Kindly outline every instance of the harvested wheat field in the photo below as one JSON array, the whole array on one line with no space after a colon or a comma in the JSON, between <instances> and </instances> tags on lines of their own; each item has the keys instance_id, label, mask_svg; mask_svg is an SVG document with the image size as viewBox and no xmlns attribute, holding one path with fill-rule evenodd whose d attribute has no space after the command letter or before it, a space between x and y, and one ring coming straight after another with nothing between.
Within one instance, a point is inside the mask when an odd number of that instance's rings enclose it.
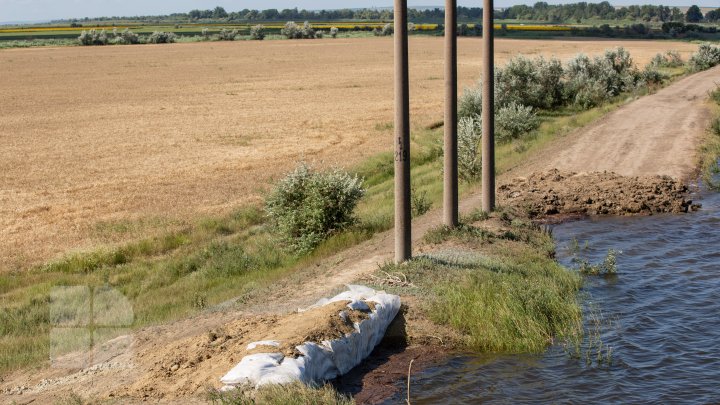
<instances>
[{"instance_id":1,"label":"harvested wheat field","mask_svg":"<svg viewBox=\"0 0 720 405\"><path fill-rule=\"evenodd\" d=\"M23 269L69 252L140 237L259 199L271 181L303 159L323 165L348 165L392 146L393 88L392 40L387 37L307 41L251 41L162 45L17 49L0 51L0 86L2 97L0 112L0 270ZM443 38L415 37L411 39L412 118L415 129L443 119ZM580 52L595 54L614 46L625 46L640 65L646 63L655 53L677 48L686 57L697 46L680 42L508 40L499 39L496 44L498 64L517 54L557 56L565 60ZM461 85L469 85L480 76L481 39L475 38L460 39L459 70Z\"/></svg>"}]
</instances>

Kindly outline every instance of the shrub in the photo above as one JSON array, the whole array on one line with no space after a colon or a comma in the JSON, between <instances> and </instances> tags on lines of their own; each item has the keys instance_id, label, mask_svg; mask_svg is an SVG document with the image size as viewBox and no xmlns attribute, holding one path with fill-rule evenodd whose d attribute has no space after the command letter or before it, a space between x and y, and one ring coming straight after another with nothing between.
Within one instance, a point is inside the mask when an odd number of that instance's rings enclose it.
<instances>
[{"instance_id":1,"label":"shrub","mask_svg":"<svg viewBox=\"0 0 720 405\"><path fill-rule=\"evenodd\" d=\"M481 174L482 166L480 143L482 136L481 122L479 118L472 118L464 117L459 120L458 125L458 162L459 176L463 181L471 182L478 178Z\"/></svg>"},{"instance_id":2,"label":"shrub","mask_svg":"<svg viewBox=\"0 0 720 405\"><path fill-rule=\"evenodd\" d=\"M706 43L700 45L698 51L691 56L688 63L689 71L696 72L709 69L719 64L720 64L720 47Z\"/></svg>"},{"instance_id":3,"label":"shrub","mask_svg":"<svg viewBox=\"0 0 720 405\"><path fill-rule=\"evenodd\" d=\"M278 183L266 201L266 210L282 241L292 250L298 253L305 253L313 250L320 243L334 233L347 227L354 223L353 211L365 192L360 179L337 169L327 172L315 172L307 164L302 164Z\"/></svg>"},{"instance_id":4,"label":"shrub","mask_svg":"<svg viewBox=\"0 0 720 405\"><path fill-rule=\"evenodd\" d=\"M122 33L115 33L115 38L114 43L119 44L138 44L140 41L139 36L135 33L126 28Z\"/></svg>"},{"instance_id":5,"label":"shrub","mask_svg":"<svg viewBox=\"0 0 720 405\"><path fill-rule=\"evenodd\" d=\"M394 31L394 27L392 23L388 23L383 27L381 32L382 36L389 36L393 35Z\"/></svg>"},{"instance_id":6,"label":"shrub","mask_svg":"<svg viewBox=\"0 0 720 405\"><path fill-rule=\"evenodd\" d=\"M308 39L312 39L316 38L316 33L311 24L307 21L306 21L303 26L302 31L302 38Z\"/></svg>"},{"instance_id":7,"label":"shrub","mask_svg":"<svg viewBox=\"0 0 720 405\"><path fill-rule=\"evenodd\" d=\"M330 30L330 36L333 38L337 38L339 31L340 30L336 27L331 27Z\"/></svg>"},{"instance_id":8,"label":"shrub","mask_svg":"<svg viewBox=\"0 0 720 405\"><path fill-rule=\"evenodd\" d=\"M513 102L539 108L552 108L562 103L562 81L563 69L560 61L556 59L545 60L541 57L531 60L521 55L512 59L501 69L497 69L495 77L496 85L496 102L498 106L508 105Z\"/></svg>"},{"instance_id":9,"label":"shrub","mask_svg":"<svg viewBox=\"0 0 720 405\"><path fill-rule=\"evenodd\" d=\"M281 30L281 35L285 36L288 39L297 39L302 38L302 31L298 25L292 21L288 21L285 25Z\"/></svg>"},{"instance_id":10,"label":"shrub","mask_svg":"<svg viewBox=\"0 0 720 405\"><path fill-rule=\"evenodd\" d=\"M565 70L566 81L564 90L566 99L570 103L585 108L596 106L623 92L634 90L637 86L642 85L642 75L634 66L629 54L622 47L605 51L604 57L596 57L591 59L585 55L580 54L569 62Z\"/></svg>"},{"instance_id":11,"label":"shrub","mask_svg":"<svg viewBox=\"0 0 720 405\"><path fill-rule=\"evenodd\" d=\"M79 42L83 45L108 45L108 38L105 30L97 31L94 29L87 31L83 30L78 38Z\"/></svg>"},{"instance_id":12,"label":"shrub","mask_svg":"<svg viewBox=\"0 0 720 405\"><path fill-rule=\"evenodd\" d=\"M482 112L482 90L480 86L479 86L465 88L459 100L458 113L458 118L473 118L480 117Z\"/></svg>"},{"instance_id":13,"label":"shrub","mask_svg":"<svg viewBox=\"0 0 720 405\"><path fill-rule=\"evenodd\" d=\"M522 135L529 133L539 127L540 121L530 106L525 106L511 101L509 105L499 108L495 116L496 132L498 141L504 142L518 138Z\"/></svg>"},{"instance_id":14,"label":"shrub","mask_svg":"<svg viewBox=\"0 0 720 405\"><path fill-rule=\"evenodd\" d=\"M265 31L265 26L263 25L256 25L250 28L250 36L252 40L264 40L265 36L266 36Z\"/></svg>"},{"instance_id":15,"label":"shrub","mask_svg":"<svg viewBox=\"0 0 720 405\"><path fill-rule=\"evenodd\" d=\"M176 42L176 36L173 32L168 32L154 31L148 38L148 42L153 44L172 43Z\"/></svg>"},{"instance_id":16,"label":"shrub","mask_svg":"<svg viewBox=\"0 0 720 405\"><path fill-rule=\"evenodd\" d=\"M236 29L232 30L228 30L224 28L223 27L218 34L218 39L222 41L234 41L237 37L239 35L239 31Z\"/></svg>"},{"instance_id":17,"label":"shrub","mask_svg":"<svg viewBox=\"0 0 720 405\"><path fill-rule=\"evenodd\" d=\"M432 202L429 200L427 191L418 192L415 188L412 188L411 193L411 213L413 218L421 216L428 212L432 207Z\"/></svg>"},{"instance_id":18,"label":"shrub","mask_svg":"<svg viewBox=\"0 0 720 405\"><path fill-rule=\"evenodd\" d=\"M322 39L324 36L324 32L321 30L319 30L315 32L315 38L320 39Z\"/></svg>"},{"instance_id":19,"label":"shrub","mask_svg":"<svg viewBox=\"0 0 720 405\"><path fill-rule=\"evenodd\" d=\"M655 67L651 66L646 66L644 70L640 74L640 78L641 82L647 85L651 85L660 84L669 77L668 76L658 71Z\"/></svg>"},{"instance_id":20,"label":"shrub","mask_svg":"<svg viewBox=\"0 0 720 405\"><path fill-rule=\"evenodd\" d=\"M672 68L683 66L684 62L681 56L678 51L673 50L669 50L664 53L659 53L654 56L650 63L650 66L657 68L661 67Z\"/></svg>"}]
</instances>

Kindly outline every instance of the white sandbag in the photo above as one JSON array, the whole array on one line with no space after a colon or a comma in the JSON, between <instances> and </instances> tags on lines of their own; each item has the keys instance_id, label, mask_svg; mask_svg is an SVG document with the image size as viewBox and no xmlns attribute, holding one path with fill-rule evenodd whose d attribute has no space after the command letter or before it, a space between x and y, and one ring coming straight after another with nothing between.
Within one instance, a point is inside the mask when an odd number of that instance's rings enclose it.
<instances>
[{"instance_id":1,"label":"white sandbag","mask_svg":"<svg viewBox=\"0 0 720 405\"><path fill-rule=\"evenodd\" d=\"M249 385L256 388L270 384L285 384L300 381L307 384L318 383L333 379L348 372L363 361L382 340L387 328L400 310L400 300L398 296L384 293L362 286L348 285L349 290L329 299L323 299L309 309L340 301L350 301L347 307L351 309L366 311L370 309L366 302L372 302L374 306L367 319L354 323L354 331L341 338L320 343L308 342L296 347L301 355L296 358L285 356L279 353L252 354L244 357L241 362L221 378L225 390L241 385ZM272 341L262 341L249 344L248 351L263 346L279 347L282 342ZM347 313L344 311L337 315L347 319Z\"/></svg>"}]
</instances>

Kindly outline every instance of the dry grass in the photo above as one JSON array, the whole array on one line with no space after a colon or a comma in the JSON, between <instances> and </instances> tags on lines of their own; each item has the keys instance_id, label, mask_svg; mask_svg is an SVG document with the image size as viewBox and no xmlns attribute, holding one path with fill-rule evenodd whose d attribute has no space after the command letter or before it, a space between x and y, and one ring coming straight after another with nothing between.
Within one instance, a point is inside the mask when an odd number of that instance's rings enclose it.
<instances>
[{"instance_id":1,"label":"dry grass","mask_svg":"<svg viewBox=\"0 0 720 405\"><path fill-rule=\"evenodd\" d=\"M0 50L0 88L4 89L0 118L0 270L23 269L73 250L87 249L179 229L199 216L228 212L238 205L258 200L270 181L294 166L298 159L347 166L391 147L393 93L392 88L392 41L388 37L313 41L291 41L177 44L169 46L39 48ZM415 37L411 39L412 121L417 130L442 119L442 38ZM498 64L518 53L552 55L567 59L579 52L598 53L611 46L625 46L640 64L647 62L654 54L672 48L680 50L686 59L694 44L642 41L565 41L497 40ZM470 85L480 73L481 40L463 37L460 41L460 86Z\"/></svg>"}]
</instances>

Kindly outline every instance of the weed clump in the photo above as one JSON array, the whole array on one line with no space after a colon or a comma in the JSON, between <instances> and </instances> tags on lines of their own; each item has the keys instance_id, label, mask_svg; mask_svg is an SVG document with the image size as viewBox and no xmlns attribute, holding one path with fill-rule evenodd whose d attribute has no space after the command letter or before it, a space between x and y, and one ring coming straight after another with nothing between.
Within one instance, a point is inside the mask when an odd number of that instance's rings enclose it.
<instances>
[{"instance_id":1,"label":"weed clump","mask_svg":"<svg viewBox=\"0 0 720 405\"><path fill-rule=\"evenodd\" d=\"M266 201L266 211L282 240L291 250L300 253L310 252L331 235L355 223L353 212L359 201L365 193L361 179L338 169L326 172L315 172L307 164L302 164L278 183Z\"/></svg>"}]
</instances>

